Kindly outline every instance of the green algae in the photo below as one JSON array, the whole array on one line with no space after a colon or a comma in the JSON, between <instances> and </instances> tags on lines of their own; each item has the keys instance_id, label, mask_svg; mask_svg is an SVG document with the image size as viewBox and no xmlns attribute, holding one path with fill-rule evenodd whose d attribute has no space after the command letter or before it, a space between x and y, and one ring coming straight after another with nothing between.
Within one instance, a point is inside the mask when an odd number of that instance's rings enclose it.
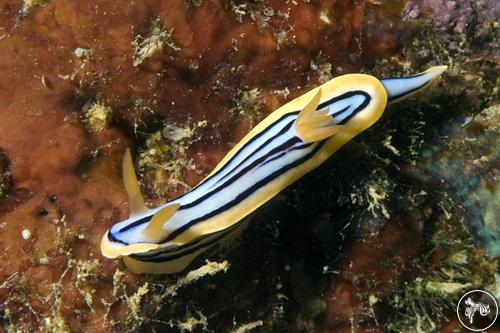
<instances>
[{"instance_id":1,"label":"green algae","mask_svg":"<svg viewBox=\"0 0 500 333\"><path fill-rule=\"evenodd\" d=\"M192 187L185 182L184 178L187 172L198 172L195 164L193 160L189 155L189 147L201 139L197 134L208 125L208 121L198 121L179 126L172 122L161 122L160 129L156 130L151 133L145 133L144 142L138 151L138 155L135 159L141 179L140 181L145 185L146 190L153 196L164 196L171 191L184 190L188 190Z\"/></svg>"},{"instance_id":2,"label":"green algae","mask_svg":"<svg viewBox=\"0 0 500 333\"><path fill-rule=\"evenodd\" d=\"M423 254L417 264L424 272L412 281L405 282L401 285L393 285L393 294L386 300L391 308L388 310L391 315L384 327L389 331L394 332L434 332L438 331L442 323L455 309L457 301L466 290L478 289L495 290L495 273L497 269L497 262L475 246L472 237L460 222L450 223L443 213L443 217L436 227L437 229L428 241L428 250Z\"/></svg>"},{"instance_id":3,"label":"green algae","mask_svg":"<svg viewBox=\"0 0 500 333\"><path fill-rule=\"evenodd\" d=\"M260 117L261 113L263 110L263 101L262 92L259 88L253 87L244 87L237 90L232 99L232 103L233 105L230 110L231 113L237 116L244 116L248 118L252 127Z\"/></svg>"}]
</instances>

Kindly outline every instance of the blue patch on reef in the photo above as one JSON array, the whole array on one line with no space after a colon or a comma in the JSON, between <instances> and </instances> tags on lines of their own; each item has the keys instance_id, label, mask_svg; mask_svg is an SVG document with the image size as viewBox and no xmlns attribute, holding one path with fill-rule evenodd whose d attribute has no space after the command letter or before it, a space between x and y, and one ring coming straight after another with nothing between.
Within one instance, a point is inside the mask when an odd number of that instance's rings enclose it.
<instances>
[{"instance_id":1,"label":"blue patch on reef","mask_svg":"<svg viewBox=\"0 0 500 333\"><path fill-rule=\"evenodd\" d=\"M446 146L434 146L428 150L428 168L434 177L443 181L448 189L448 192L454 200L462 209L463 221L473 236L477 244L491 256L496 257L500 255L500 184L494 180L498 177L498 165L500 161L500 138L497 133L482 130L476 131L464 129L462 124L456 122L443 137L448 138Z\"/></svg>"}]
</instances>

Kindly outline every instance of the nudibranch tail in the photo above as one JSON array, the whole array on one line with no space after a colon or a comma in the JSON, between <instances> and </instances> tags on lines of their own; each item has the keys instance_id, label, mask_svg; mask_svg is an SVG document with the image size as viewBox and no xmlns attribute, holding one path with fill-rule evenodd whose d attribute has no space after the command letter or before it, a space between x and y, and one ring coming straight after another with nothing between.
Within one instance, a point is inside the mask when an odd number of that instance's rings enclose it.
<instances>
[{"instance_id":1,"label":"nudibranch tail","mask_svg":"<svg viewBox=\"0 0 500 333\"><path fill-rule=\"evenodd\" d=\"M403 99L412 95L428 86L433 81L439 77L447 68L447 66L434 66L423 72L409 77L393 78L386 78L381 80L388 94L388 100L390 103L403 100Z\"/></svg>"},{"instance_id":2,"label":"nudibranch tail","mask_svg":"<svg viewBox=\"0 0 500 333\"><path fill-rule=\"evenodd\" d=\"M182 271L199 255L231 235L237 230L242 220L285 188L322 163L348 141L374 124L381 116L388 102L399 99L421 89L442 73L445 67L434 67L423 73L407 78L380 80L372 76L363 74L349 74L338 77L308 92L277 109L256 126L238 143L228 153L209 175L191 191L172 201L154 209L149 209L144 205L129 150L125 154L123 164L124 183L128 194L131 217L112 226L102 239L101 248L104 255L110 258L123 257L128 268L137 273L173 273Z\"/></svg>"}]
</instances>

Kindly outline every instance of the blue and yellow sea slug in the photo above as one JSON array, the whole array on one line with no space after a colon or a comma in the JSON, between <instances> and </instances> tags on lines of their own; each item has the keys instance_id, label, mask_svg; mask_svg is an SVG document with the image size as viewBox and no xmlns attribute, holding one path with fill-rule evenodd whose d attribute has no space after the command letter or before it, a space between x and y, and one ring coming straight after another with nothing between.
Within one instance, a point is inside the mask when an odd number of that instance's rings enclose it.
<instances>
[{"instance_id":1,"label":"blue and yellow sea slug","mask_svg":"<svg viewBox=\"0 0 500 333\"><path fill-rule=\"evenodd\" d=\"M126 152L123 161L123 172L124 184L129 196L130 218L112 226L104 236L101 243L102 254L109 258L122 257L130 270L137 273L173 273L181 271L200 254L217 243L237 228L244 218L289 185L322 163L349 140L374 124L381 116L387 104L405 97L425 87L445 70L446 66L438 66L411 77L380 79L365 74L350 74L337 77L293 100L273 112L248 133L223 159L209 175L191 191L170 202L153 209L146 208L137 181L130 152Z\"/></svg>"}]
</instances>

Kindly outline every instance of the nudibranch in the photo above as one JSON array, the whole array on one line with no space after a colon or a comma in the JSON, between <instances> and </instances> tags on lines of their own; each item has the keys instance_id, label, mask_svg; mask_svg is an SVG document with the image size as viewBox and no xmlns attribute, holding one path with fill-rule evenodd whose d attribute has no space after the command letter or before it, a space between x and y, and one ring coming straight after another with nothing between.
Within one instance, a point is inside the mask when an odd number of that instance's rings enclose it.
<instances>
[{"instance_id":1,"label":"nudibranch","mask_svg":"<svg viewBox=\"0 0 500 333\"><path fill-rule=\"evenodd\" d=\"M446 66L438 66L411 77L378 79L372 76L363 74L350 74L337 77L280 107L252 129L240 142L236 144L208 176L189 192L172 201L150 210L145 204L137 180L130 151L126 151L123 161L123 175L124 185L129 196L130 217L126 220L113 225L102 238L101 249L104 256L110 258L122 257L128 268L134 272L163 274L180 272L198 256L234 231L244 218L289 185L322 163L349 140L374 124L381 116L387 104L403 98L424 88L446 70Z\"/></svg>"}]
</instances>

